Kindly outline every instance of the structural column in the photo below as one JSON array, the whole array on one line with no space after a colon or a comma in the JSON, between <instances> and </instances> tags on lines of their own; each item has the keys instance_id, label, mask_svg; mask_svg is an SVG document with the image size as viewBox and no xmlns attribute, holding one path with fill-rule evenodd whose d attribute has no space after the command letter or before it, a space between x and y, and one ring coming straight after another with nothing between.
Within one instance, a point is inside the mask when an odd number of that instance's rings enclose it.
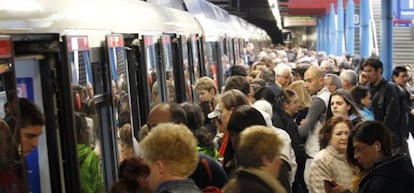
<instances>
[{"instance_id":1,"label":"structural column","mask_svg":"<svg viewBox=\"0 0 414 193\"><path fill-rule=\"evenodd\" d=\"M344 13L343 4L343 0L338 0L337 11L338 18L337 33L337 56L341 56L343 53L343 48L344 30Z\"/></svg>"},{"instance_id":2,"label":"structural column","mask_svg":"<svg viewBox=\"0 0 414 193\"><path fill-rule=\"evenodd\" d=\"M321 50L320 44L321 38L321 32L320 34L321 30L321 21L319 17L317 20L317 33L316 46L316 50L319 51Z\"/></svg>"},{"instance_id":3,"label":"structural column","mask_svg":"<svg viewBox=\"0 0 414 193\"><path fill-rule=\"evenodd\" d=\"M381 19L382 19L381 26L381 59L382 61L384 66L383 77L387 79L387 80L391 80L392 76L393 64L393 26L392 19L393 17L392 12L393 8L393 4L391 1L387 0L382 0L381 3L382 10Z\"/></svg>"},{"instance_id":4,"label":"structural column","mask_svg":"<svg viewBox=\"0 0 414 193\"><path fill-rule=\"evenodd\" d=\"M335 17L335 13L334 4L332 3L331 2L330 7L329 22L329 55L336 55L336 32Z\"/></svg>"},{"instance_id":5,"label":"structural column","mask_svg":"<svg viewBox=\"0 0 414 193\"><path fill-rule=\"evenodd\" d=\"M325 25L324 34L325 34L324 41L325 42L324 45L324 49L327 55L328 53L329 55L329 14L327 11L325 18L324 27Z\"/></svg>"},{"instance_id":6,"label":"structural column","mask_svg":"<svg viewBox=\"0 0 414 193\"><path fill-rule=\"evenodd\" d=\"M351 55L353 56L355 53L355 29L354 25L355 5L353 0L347 0L346 11L346 52Z\"/></svg>"},{"instance_id":7,"label":"structural column","mask_svg":"<svg viewBox=\"0 0 414 193\"><path fill-rule=\"evenodd\" d=\"M369 24L370 16L370 11L369 0L361 0L360 3L360 29L360 54L362 57L366 57L370 56L370 38L371 38L369 34L370 34L370 28Z\"/></svg>"}]
</instances>

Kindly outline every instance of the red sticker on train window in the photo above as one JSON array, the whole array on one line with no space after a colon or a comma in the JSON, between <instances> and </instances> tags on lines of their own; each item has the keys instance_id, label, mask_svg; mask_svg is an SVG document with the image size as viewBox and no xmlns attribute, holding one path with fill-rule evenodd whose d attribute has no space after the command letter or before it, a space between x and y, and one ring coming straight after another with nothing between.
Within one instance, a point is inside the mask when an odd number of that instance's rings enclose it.
<instances>
[{"instance_id":1,"label":"red sticker on train window","mask_svg":"<svg viewBox=\"0 0 414 193\"><path fill-rule=\"evenodd\" d=\"M11 41L8 39L2 39L4 40L0 40L0 58L7 58L11 57L12 52L11 47Z\"/></svg>"},{"instance_id":2,"label":"red sticker on train window","mask_svg":"<svg viewBox=\"0 0 414 193\"><path fill-rule=\"evenodd\" d=\"M108 47L123 47L124 45L124 41L122 35L110 35L109 37L108 35L107 41Z\"/></svg>"}]
</instances>

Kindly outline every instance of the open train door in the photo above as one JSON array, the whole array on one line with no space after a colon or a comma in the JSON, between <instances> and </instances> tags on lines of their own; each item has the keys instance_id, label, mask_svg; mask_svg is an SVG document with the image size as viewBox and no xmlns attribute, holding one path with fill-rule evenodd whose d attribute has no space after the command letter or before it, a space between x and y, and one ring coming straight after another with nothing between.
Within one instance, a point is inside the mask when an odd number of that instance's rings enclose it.
<instances>
[{"instance_id":1,"label":"open train door","mask_svg":"<svg viewBox=\"0 0 414 193\"><path fill-rule=\"evenodd\" d=\"M6 192L28 192L29 186L27 179L26 164L21 151L19 151L21 146L20 141L20 129L18 101L18 90L16 86L15 68L13 44L10 36L2 35L0 37L0 118L1 116L0 127L0 190Z\"/></svg>"},{"instance_id":2,"label":"open train door","mask_svg":"<svg viewBox=\"0 0 414 193\"><path fill-rule=\"evenodd\" d=\"M66 96L63 102L67 105L64 109L65 113L62 116L66 121L67 128L62 129L62 133L61 138L64 151L63 155L66 165L64 165L65 174L66 190L71 189L68 185L83 189L90 188L94 191L99 192L109 191L109 189L117 177L117 154L116 131L113 127L113 116L112 109L111 94L111 83L109 75L109 68L104 56L103 48L104 36L100 40L99 44L91 45L89 43L88 36L75 35L73 36L63 36L66 64L66 73L62 72L61 76L66 77L66 82L63 86L66 93ZM83 118L86 120L86 128L79 128L80 124L78 120ZM80 192L80 190L74 190L66 192ZM101 38L98 34L95 38Z\"/></svg>"}]
</instances>

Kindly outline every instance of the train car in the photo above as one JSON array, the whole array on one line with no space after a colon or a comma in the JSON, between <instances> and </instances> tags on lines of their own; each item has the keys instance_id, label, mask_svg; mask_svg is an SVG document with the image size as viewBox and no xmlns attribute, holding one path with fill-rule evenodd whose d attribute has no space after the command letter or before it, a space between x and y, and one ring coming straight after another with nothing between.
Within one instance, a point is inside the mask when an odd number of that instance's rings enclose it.
<instances>
[{"instance_id":1,"label":"train car","mask_svg":"<svg viewBox=\"0 0 414 193\"><path fill-rule=\"evenodd\" d=\"M74 0L70 1L22 0L2 4L0 10L0 77L1 114L3 120L10 112L19 112L18 104L11 106L18 97L28 98L39 106L46 118L45 126L37 147L27 156L22 154L19 136L21 128L0 130L2 137L6 136L11 143L0 152L2 157L7 157L6 164L13 163L17 166L7 168L4 162L0 162L0 177L5 171L14 181L0 183L1 188L18 187L19 192L73 192L80 192L86 187L93 187L99 192L107 192L117 176L119 162L123 156L117 131L128 123L133 134L137 139L140 127L146 123L146 118L151 108L159 102L169 102L197 101L194 85L199 77L209 75L224 82L224 64L217 59L229 54L234 58L241 56L244 42L248 40L267 41L264 34L249 31L239 32L241 24L225 25L225 22L209 21L210 25L203 25L206 22L189 12L135 0ZM87 146L88 154L96 156L99 163L94 175L87 175L82 171L85 166L84 158L80 149ZM219 33L209 33L209 29L227 29ZM222 9L214 7L216 13L227 14ZM94 184L88 183L87 177L94 178ZM79 116L86 124L79 124ZM206 6L205 11L213 11Z\"/></svg>"}]
</instances>

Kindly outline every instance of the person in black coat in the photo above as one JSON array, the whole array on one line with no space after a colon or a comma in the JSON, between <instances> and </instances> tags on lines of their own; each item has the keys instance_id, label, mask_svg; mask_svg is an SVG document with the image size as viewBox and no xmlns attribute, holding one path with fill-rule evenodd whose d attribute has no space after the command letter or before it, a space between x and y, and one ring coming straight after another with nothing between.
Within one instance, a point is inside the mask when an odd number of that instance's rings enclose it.
<instances>
[{"instance_id":1,"label":"person in black coat","mask_svg":"<svg viewBox=\"0 0 414 193\"><path fill-rule=\"evenodd\" d=\"M360 180L357 186L357 193L409 193L414 192L414 169L410 160L406 154L398 154L393 156L391 152L391 140L389 132L383 123L376 121L365 121L359 125L352 132L349 139L347 154L350 163L359 168L359 170L365 174ZM350 190L345 190L343 186L338 184L334 181L330 181L329 185L325 186L326 192L333 193L350 193Z\"/></svg>"}]
</instances>

